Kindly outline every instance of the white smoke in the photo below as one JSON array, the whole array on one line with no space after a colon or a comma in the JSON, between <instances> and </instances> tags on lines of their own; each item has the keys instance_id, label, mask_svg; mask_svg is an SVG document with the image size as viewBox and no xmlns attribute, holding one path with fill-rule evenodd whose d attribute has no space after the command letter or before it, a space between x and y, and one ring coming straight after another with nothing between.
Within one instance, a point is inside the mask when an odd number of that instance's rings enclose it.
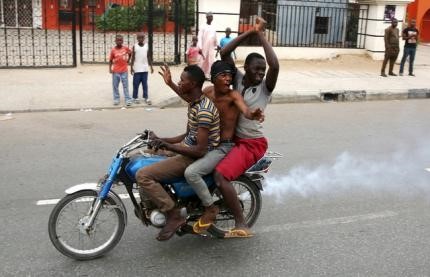
<instances>
[{"instance_id":1,"label":"white smoke","mask_svg":"<svg viewBox=\"0 0 430 277\"><path fill-rule=\"evenodd\" d=\"M320 165L313 168L301 166L294 167L285 175L277 175L267 176L263 193L267 195L275 196L277 200L281 200L287 196L298 195L304 197L323 194L334 195L350 192L357 189L368 191L374 193L384 192L396 194L403 196L408 196L425 194L430 195L430 173L424 169L430 166L430 145L426 146L414 147L416 149L410 149L396 152L389 156L384 158L358 156L345 152L338 156L333 163Z\"/></svg>"}]
</instances>

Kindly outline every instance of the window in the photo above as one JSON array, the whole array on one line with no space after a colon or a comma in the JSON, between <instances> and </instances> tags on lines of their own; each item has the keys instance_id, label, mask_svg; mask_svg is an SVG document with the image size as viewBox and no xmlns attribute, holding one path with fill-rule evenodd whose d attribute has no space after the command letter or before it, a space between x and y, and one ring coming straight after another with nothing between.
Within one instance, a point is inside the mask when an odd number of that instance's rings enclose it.
<instances>
[{"instance_id":1,"label":"window","mask_svg":"<svg viewBox=\"0 0 430 277\"><path fill-rule=\"evenodd\" d=\"M32 0L0 0L0 7L2 10L0 16L1 16L0 21L0 26L15 27L32 27L33 23L33 15Z\"/></svg>"},{"instance_id":2,"label":"window","mask_svg":"<svg viewBox=\"0 0 430 277\"><path fill-rule=\"evenodd\" d=\"M59 5L60 9L65 10L71 10L72 8L72 0L59 0Z\"/></svg>"},{"instance_id":3,"label":"window","mask_svg":"<svg viewBox=\"0 0 430 277\"><path fill-rule=\"evenodd\" d=\"M329 17L324 17L316 16L315 21L315 28L314 33L317 34L328 34Z\"/></svg>"}]
</instances>

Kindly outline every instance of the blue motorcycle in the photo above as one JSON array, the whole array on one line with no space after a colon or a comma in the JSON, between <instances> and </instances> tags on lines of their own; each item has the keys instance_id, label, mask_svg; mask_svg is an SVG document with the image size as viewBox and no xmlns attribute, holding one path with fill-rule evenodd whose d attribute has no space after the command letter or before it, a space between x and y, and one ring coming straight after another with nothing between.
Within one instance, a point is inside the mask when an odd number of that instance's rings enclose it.
<instances>
[{"instance_id":1,"label":"blue motorcycle","mask_svg":"<svg viewBox=\"0 0 430 277\"><path fill-rule=\"evenodd\" d=\"M127 221L127 212L123 202L114 188L118 186L124 186L134 206L134 212L138 219L146 226L161 228L165 225L166 217L136 185L135 174L141 168L160 161L166 157L147 153L143 150L147 148L149 143L149 131L147 130L138 135L118 150L111 164L107 174L96 184L89 183L74 186L66 190L67 195L58 202L51 213L49 220L49 237L56 249L68 257L79 260L88 260L100 257L115 247L122 237ZM262 174L267 172L273 160L283 155L275 152L268 152L265 156L236 180L231 183L236 190L247 224L251 227L256 221L261 210L262 201L260 192L263 188L262 183L263 178ZM177 231L177 235L194 234L192 227L193 223L199 219L205 209L193 190L183 177L161 184L180 208L183 216L187 219L187 223ZM218 238L223 238L227 230L234 228L234 218L224 203L223 199L211 175L204 178L212 195L216 199L215 204L219 206L220 210L215 223L208 230L208 235ZM140 198L139 202L136 198Z\"/></svg>"}]
</instances>

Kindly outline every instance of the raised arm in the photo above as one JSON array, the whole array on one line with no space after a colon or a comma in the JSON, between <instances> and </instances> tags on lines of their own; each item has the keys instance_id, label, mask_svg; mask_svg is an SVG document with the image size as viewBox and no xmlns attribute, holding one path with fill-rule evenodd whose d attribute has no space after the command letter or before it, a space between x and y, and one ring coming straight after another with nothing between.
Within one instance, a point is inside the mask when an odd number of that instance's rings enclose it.
<instances>
[{"instance_id":1,"label":"raised arm","mask_svg":"<svg viewBox=\"0 0 430 277\"><path fill-rule=\"evenodd\" d=\"M165 82L174 92L180 96L180 94L179 87L172 81L171 74L170 70L167 64L163 64L165 65L160 67L162 71L163 72L159 72L159 73L163 78Z\"/></svg>"},{"instance_id":2,"label":"raised arm","mask_svg":"<svg viewBox=\"0 0 430 277\"><path fill-rule=\"evenodd\" d=\"M279 62L277 57L273 49L273 48L267 39L262 31L259 31L258 34L259 39L262 44L265 54L267 63L269 67L266 76L266 86L270 93L271 92L273 91L276 85L278 77L279 71Z\"/></svg>"},{"instance_id":3,"label":"raised arm","mask_svg":"<svg viewBox=\"0 0 430 277\"><path fill-rule=\"evenodd\" d=\"M257 32L254 28L243 33L232 40L222 48L221 47L220 53L221 59L224 61L234 65L235 64L233 58L231 57L231 53L247 38L252 35L253 35Z\"/></svg>"}]
</instances>

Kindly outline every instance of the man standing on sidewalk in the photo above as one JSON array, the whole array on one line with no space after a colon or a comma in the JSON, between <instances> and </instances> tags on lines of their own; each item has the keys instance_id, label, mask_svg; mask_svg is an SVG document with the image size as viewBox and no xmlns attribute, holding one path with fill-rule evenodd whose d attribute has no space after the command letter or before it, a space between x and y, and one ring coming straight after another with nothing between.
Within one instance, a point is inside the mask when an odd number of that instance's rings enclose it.
<instances>
[{"instance_id":1,"label":"man standing on sidewalk","mask_svg":"<svg viewBox=\"0 0 430 277\"><path fill-rule=\"evenodd\" d=\"M123 91L125 99L125 104L130 107L131 101L129 94L128 87L128 64L130 59L131 51L127 46L123 46L123 39L122 35L117 35L115 40L116 46L111 49L109 60L109 71L112 75L113 95L114 105L119 105L120 101L119 90L119 83L121 80L123 87Z\"/></svg>"},{"instance_id":2,"label":"man standing on sidewalk","mask_svg":"<svg viewBox=\"0 0 430 277\"><path fill-rule=\"evenodd\" d=\"M131 73L133 76L133 100L135 104L139 104L138 95L139 87L142 83L143 93L143 98L145 103L151 106L151 101L149 100L148 89L148 72L150 68L151 74L154 72L151 57L150 52L148 52L148 44L144 42L145 37L144 33L138 33L137 36L138 43L135 44L132 49L131 62Z\"/></svg>"},{"instance_id":3,"label":"man standing on sidewalk","mask_svg":"<svg viewBox=\"0 0 430 277\"><path fill-rule=\"evenodd\" d=\"M404 66L407 58L409 55L409 76L415 76L413 73L413 67L416 51L417 43L417 39L419 31L416 27L416 20L412 19L409 23L408 27L403 30L402 35L403 40L405 40L405 43L403 55L400 65L399 75L403 77Z\"/></svg>"},{"instance_id":4,"label":"man standing on sidewalk","mask_svg":"<svg viewBox=\"0 0 430 277\"><path fill-rule=\"evenodd\" d=\"M385 29L384 42L385 40L385 55L381 71L381 76L386 77L385 70L388 60L389 62L389 76L397 76L393 71L394 65L399 53L399 29L397 28L398 22L394 17L391 21L391 26Z\"/></svg>"}]
</instances>

